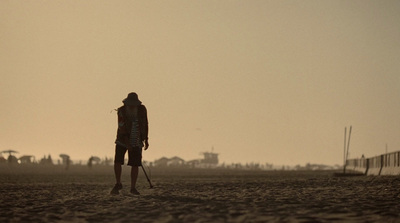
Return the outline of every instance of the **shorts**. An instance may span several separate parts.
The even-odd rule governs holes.
[[[132,166],[142,166],[142,148],[137,147],[133,147],[132,150],[133,151],[128,151],[128,161],[127,165]],[[123,147],[119,145],[116,145],[115,152],[115,156],[114,163],[124,164],[124,159],[127,148]]]

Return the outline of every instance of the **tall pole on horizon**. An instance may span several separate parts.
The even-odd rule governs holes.
[[[343,173],[345,173],[346,169],[347,161],[349,152],[350,140],[351,136],[352,126],[350,126],[349,130],[349,134],[347,142],[347,153],[346,150],[346,139],[345,142],[345,161]],[[346,138],[346,133],[345,135],[345,140]],[[346,129],[345,130],[346,132]]]
[[[347,131],[347,127],[345,127],[344,136],[344,146],[343,161],[343,173],[345,173],[346,163],[346,143]]]
[[[347,162],[347,161],[349,153],[350,140],[351,138],[352,126],[350,126],[348,139],[347,143],[347,147],[346,160],[346,164]]]

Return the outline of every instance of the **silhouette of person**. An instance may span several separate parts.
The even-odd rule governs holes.
[[[93,156],[89,158],[88,162],[88,166],[91,170],[93,163]]]
[[[124,163],[124,157],[127,150],[128,152],[128,161],[127,165],[131,166],[131,186],[130,193],[137,195],[141,194],[136,190],[136,183],[138,175],[138,170],[139,166],[142,166],[142,147],[147,150],[149,146],[148,139],[148,126],[147,109],[138,98],[136,93],[133,92],[128,94],[127,98],[122,101],[124,105],[117,109],[118,119],[118,126],[115,153],[114,168],[116,183],[110,194],[119,194],[119,192],[122,188],[121,179],[122,166]]]
[[[70,162],[70,157],[67,157],[66,160],[66,170],[68,170],[70,165],[71,160]]]

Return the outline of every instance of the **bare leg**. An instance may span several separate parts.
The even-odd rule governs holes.
[[[136,184],[138,176],[138,166],[132,166],[131,171],[131,189],[132,189],[136,187]]]
[[[117,184],[120,184],[121,182],[121,175],[122,169],[121,164],[117,163],[114,163],[114,169],[116,181]]]

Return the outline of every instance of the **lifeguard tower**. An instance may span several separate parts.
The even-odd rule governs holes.
[[[219,154],[218,153],[214,153],[213,150],[214,152],[214,147],[212,147],[212,152],[204,152],[202,154],[204,157],[201,161],[202,164],[211,165],[218,165],[219,161],[218,156]]]

